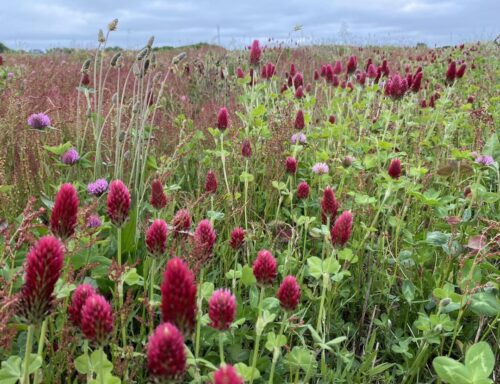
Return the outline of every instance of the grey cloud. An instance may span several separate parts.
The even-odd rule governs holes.
[[[141,47],[150,35],[155,35],[158,45],[177,45],[201,42],[217,42],[217,26],[220,26],[220,43],[229,47],[240,47],[249,43],[251,39],[272,37],[281,41],[288,39],[295,25],[303,25],[302,31],[291,34],[295,40],[312,43],[346,41],[354,43],[380,43],[411,44],[422,41],[430,45],[453,44],[463,41],[494,38],[500,31],[495,16],[499,13],[500,3],[496,0],[361,0],[351,0],[344,2],[329,0],[288,1],[254,0],[245,2],[224,0],[156,0],[148,1],[126,0],[117,1],[105,0],[18,0],[12,5],[2,7],[0,41],[15,48],[47,48],[56,46],[93,47],[98,28],[105,28],[108,22],[116,17],[120,19],[119,30],[114,33],[109,43],[129,48]]]

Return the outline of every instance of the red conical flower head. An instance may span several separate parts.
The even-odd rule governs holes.
[[[300,130],[304,129],[305,125],[304,113],[302,110],[298,110],[296,114],[295,122],[294,125],[295,129]]]
[[[113,330],[113,321],[114,323],[112,308],[106,299],[102,296],[98,294],[88,296],[81,310],[81,328],[82,332],[87,339],[101,345],[105,343]]]
[[[458,78],[462,78],[465,73],[467,67],[465,63],[463,63],[458,69],[456,73],[456,77]]]
[[[252,150],[251,143],[249,139],[244,139],[242,143],[242,145],[241,152],[243,157],[248,158],[252,156]]]
[[[218,191],[217,190],[218,185],[216,176],[214,172],[210,170],[207,174],[205,184],[205,193],[214,194]]]
[[[67,183],[62,185],[56,196],[50,222],[51,231],[57,236],[63,240],[67,239],[74,234],[77,221],[77,216],[79,201],[76,190],[71,183]]]
[[[321,201],[322,213],[322,219],[325,224],[329,216],[331,221],[332,222],[336,215],[339,207],[339,203],[337,201],[335,197],[335,193],[331,187],[326,187],[323,194],[323,197]]]
[[[124,224],[128,217],[131,201],[130,193],[124,183],[120,180],[114,180],[110,185],[107,200],[107,211],[110,218],[113,224],[119,227]]]
[[[228,111],[225,107],[221,107],[219,111],[217,117],[217,127],[219,130],[224,131],[229,127],[229,116]]]
[[[159,179],[155,179],[152,183],[151,195],[150,202],[153,207],[158,210],[162,209],[163,208],[167,205],[168,201],[167,195],[165,193],[163,189],[163,185]]]
[[[357,60],[356,56],[350,56],[350,57],[347,64],[347,73],[350,74],[354,73],[357,67]]]
[[[260,61],[261,57],[262,50],[261,50],[259,41],[255,39],[252,43],[250,50],[250,64],[253,65],[258,65]]]
[[[388,168],[388,174],[394,179],[398,179],[401,175],[401,163],[399,159],[393,159],[390,164]]]
[[[195,231],[194,236],[194,242],[195,252],[198,258],[202,258],[210,256],[212,252],[216,239],[216,233],[210,221],[204,218],[198,225]]]
[[[146,231],[146,243],[148,251],[152,256],[157,257],[161,256],[165,253],[167,246],[167,238],[168,228],[166,222],[160,219],[156,219]]]
[[[220,368],[214,373],[213,382],[215,384],[244,384],[244,380],[239,376],[236,370],[232,365],[226,364],[222,364]]]
[[[291,311],[295,310],[300,300],[301,294],[301,290],[299,285],[295,277],[291,275],[285,277],[277,292],[277,298],[279,299],[281,307],[285,310]]]
[[[172,221],[172,224],[175,236],[179,236],[181,235],[186,237],[187,233],[181,233],[183,232],[187,232],[190,230],[191,224],[191,217],[189,211],[186,209],[182,209],[178,211],[177,211]]]
[[[268,250],[260,250],[256,259],[253,264],[253,273],[259,285],[268,285],[272,284],[277,274],[277,261]]]
[[[228,289],[218,289],[212,295],[208,303],[209,309],[208,313],[211,321],[210,326],[218,330],[223,331],[228,329],[234,320],[236,315],[236,298]]]
[[[158,326],[149,338],[147,346],[147,360],[148,370],[151,375],[166,380],[179,380],[186,371],[186,364],[187,358],[185,350],[184,339],[182,334],[173,323],[166,322]]]
[[[299,183],[297,187],[297,198],[300,199],[304,199],[308,198],[310,192],[310,188],[307,182],[303,181]]]
[[[170,322],[178,327],[185,335],[189,335],[193,330],[195,325],[196,311],[196,298],[197,288],[194,280],[194,276],[185,263],[180,258],[176,257],[169,260],[166,267],[161,287],[162,299],[161,306],[163,321]]]
[[[331,229],[331,238],[333,245],[337,245],[342,246],[346,244],[350,237],[352,229],[352,225],[353,219],[352,215],[349,211],[345,211],[336,220],[334,225]]]
[[[50,236],[44,236],[33,246],[26,257],[24,283],[19,296],[19,310],[21,315],[27,320],[29,324],[38,324],[49,314],[52,309],[54,300],[53,294],[55,285],[61,274],[64,254],[62,245],[57,238]]]
[[[68,309],[70,321],[76,326],[79,327],[81,326],[81,310],[86,301],[88,297],[97,293],[95,289],[92,285],[88,284],[82,284],[77,287],[73,293],[71,303]]]
[[[285,166],[286,172],[291,174],[295,174],[297,170],[297,160],[293,157],[287,157],[286,161],[285,162]]]
[[[235,250],[237,250],[241,248],[244,242],[245,238],[245,231],[242,227],[237,227],[232,230],[229,243],[230,247],[234,249]]]

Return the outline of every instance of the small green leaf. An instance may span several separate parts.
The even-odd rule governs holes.
[[[234,365],[234,367],[240,376],[246,381],[250,381],[252,378],[252,368],[243,363],[238,363]],[[253,378],[256,379],[260,378],[260,373],[257,368],[254,371]]]
[[[92,372],[92,365],[89,357],[86,353],[81,355],[74,360],[74,364],[77,371],[81,374],[88,374]]]
[[[245,182],[249,183],[254,181],[254,177],[253,175],[245,171],[241,173],[239,178],[240,180],[240,182]]]
[[[472,372],[474,379],[481,379],[488,378],[492,372],[494,368],[495,364],[495,358],[493,353],[489,344],[485,342],[479,342],[468,349],[465,356],[465,364],[466,368]]]
[[[247,265],[245,265],[242,270],[241,280],[244,285],[248,286],[252,285],[256,283],[256,279],[253,273],[253,271],[251,267]]]
[[[123,276],[123,280],[127,285],[131,286],[136,285],[143,286],[144,284],[143,277],[139,275],[136,269],[137,268],[130,268]]]
[[[72,146],[71,142],[67,142],[58,146],[44,146],[44,149],[47,150],[47,151],[59,156],[63,154],[71,148]]]
[[[415,287],[413,283],[409,280],[405,280],[403,283],[402,287],[402,291],[404,296],[408,303],[410,303],[414,300],[415,294]]]
[[[441,356],[437,357],[433,360],[433,366],[440,379],[449,384],[471,384],[473,379],[469,372],[464,365],[448,357]]]
[[[267,337],[267,341],[264,347],[270,351],[272,351],[276,348],[279,349],[285,345],[287,341],[286,336],[282,335],[277,335],[273,332],[270,332]]]

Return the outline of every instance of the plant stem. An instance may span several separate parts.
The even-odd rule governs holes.
[[[275,367],[279,357],[280,356],[281,348],[275,347],[274,349],[271,370],[268,383],[273,384],[273,379],[275,371]],[[280,339],[284,329],[286,317],[286,312],[284,312],[281,324],[279,333],[277,339],[278,340]]]
[[[26,347],[24,361],[24,372],[22,384],[29,384],[30,382],[29,368],[30,358],[32,347],[33,341],[34,325],[29,325],[28,327],[28,331],[26,343]]]
[[[256,367],[259,349],[260,343],[260,338],[263,330],[258,328],[259,324],[259,322],[262,312],[263,301],[264,297],[265,288],[263,285],[261,288],[258,307],[258,313],[256,331],[256,340],[253,353],[250,384],[252,384],[254,380],[255,369]]]
[[[123,279],[121,276],[118,285],[119,307],[122,326],[121,328],[122,340],[122,347],[125,347],[126,343],[126,320],[122,310],[123,305],[124,301],[123,296]],[[122,229],[121,227],[117,229],[117,261],[120,269],[122,265]]]
[[[102,345],[100,348],[99,361],[99,370],[100,384],[105,384],[104,375],[104,368],[103,370],[104,359],[103,361],[104,351]]]
[[[221,157],[223,169],[223,173],[226,186],[227,190],[228,196],[231,196],[231,193],[228,181],[227,175],[225,162],[224,145],[224,135],[222,132],[221,137]]]
[[[219,344],[220,360],[221,364],[225,363],[224,355],[223,340],[223,336],[224,336],[223,332],[219,332]]]
[[[47,317],[42,323],[40,334],[40,338],[39,338],[37,354],[43,362],[43,352],[45,340],[45,337],[47,329],[47,321],[48,323]],[[35,371],[34,383],[37,384],[40,382],[40,370]]]
[[[316,332],[320,333],[320,328],[324,315],[323,316],[324,307],[324,303],[326,295],[326,290],[329,280],[329,274],[327,273],[323,273],[322,290],[320,302],[320,306],[318,316],[316,328]]]

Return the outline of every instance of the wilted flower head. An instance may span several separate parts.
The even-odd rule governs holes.
[[[295,277],[291,275],[287,275],[284,279],[278,290],[277,294],[277,298],[279,299],[281,307],[285,310],[291,311],[295,310],[300,301],[301,291],[300,287]]]
[[[399,159],[392,159],[388,169],[388,173],[392,179],[398,179],[401,175],[401,163]]]
[[[147,360],[148,370],[151,375],[166,380],[178,380],[184,373],[186,369],[186,364],[187,358],[185,350],[183,335],[174,324],[167,322],[158,326],[149,338],[147,346]]]
[[[162,299],[161,306],[163,321],[170,322],[178,327],[185,335],[189,335],[194,329],[196,314],[196,298],[197,288],[194,279],[194,275],[183,261],[179,257],[174,257],[168,261],[164,274],[161,286]]]
[[[225,107],[221,107],[218,113],[217,120],[217,128],[222,131],[223,131],[227,129],[229,125],[229,116],[228,111]]]
[[[262,50],[261,50],[259,41],[255,39],[252,43],[250,50],[250,64],[253,65],[258,65],[260,61],[261,57]]]
[[[297,133],[292,135],[291,140],[292,144],[305,144],[307,143],[307,139],[305,134],[301,133]]]
[[[186,234],[181,232],[186,232],[190,230],[191,224],[191,217],[189,211],[186,209],[181,209],[176,212],[172,221],[172,224],[174,231],[175,236],[184,235],[188,235]]]
[[[21,315],[27,320],[29,324],[38,324],[49,314],[53,307],[54,297],[53,293],[55,285],[61,274],[64,254],[62,245],[57,238],[50,236],[43,236],[31,249],[26,258],[24,282],[19,299],[19,310]]]
[[[487,166],[492,165],[496,162],[495,161],[492,156],[486,155],[479,155],[475,160],[476,163]]]
[[[207,173],[206,177],[205,186],[205,193],[214,194],[217,192],[218,182],[217,184],[217,179],[215,173],[211,170]]]
[[[352,156],[346,155],[343,160],[342,163],[342,165],[346,168],[351,166],[354,160],[354,158]]]
[[[232,365],[226,364],[222,364],[220,368],[214,373],[213,380],[213,384],[244,384],[244,380],[239,376],[236,370]]]
[[[346,244],[349,239],[351,235],[353,218],[351,213],[349,211],[345,211],[336,220],[334,225],[331,229],[331,239],[333,244],[342,246]]]
[[[168,201],[167,195],[165,193],[163,189],[163,185],[161,181],[158,179],[154,179],[151,185],[151,195],[150,202],[153,207],[158,210],[163,208],[167,205]]]
[[[147,248],[149,252],[152,256],[157,257],[161,256],[165,253],[167,246],[167,235],[168,231],[167,224],[162,219],[156,219],[146,231],[146,242]]]
[[[230,247],[234,249],[235,250],[237,250],[241,248],[244,242],[245,238],[245,231],[242,227],[237,227],[232,230],[229,243]]]
[[[77,216],[79,201],[76,190],[70,182],[62,185],[57,194],[51,216],[50,225],[51,230],[55,235],[64,240],[73,235],[77,222]]]
[[[86,301],[89,296],[96,294],[96,290],[92,285],[88,284],[82,284],[77,287],[73,293],[71,303],[68,309],[70,321],[76,326],[79,327],[81,326],[81,310]]]
[[[102,222],[99,216],[95,215],[92,215],[88,217],[86,221],[86,227],[89,228],[96,228],[101,226],[102,224]]]
[[[31,114],[28,118],[28,125],[35,129],[39,129],[40,130],[50,126],[51,122],[50,117],[43,113],[34,113],[36,114]]]
[[[113,324],[114,322],[112,309],[110,303],[101,295],[95,294],[87,297],[85,303],[81,309],[81,328],[82,332],[87,339],[101,345],[105,343],[113,331]]]
[[[256,259],[253,264],[253,273],[259,285],[268,285],[272,284],[277,274],[277,261],[267,249],[259,251]]]
[[[294,125],[295,129],[300,130],[304,129],[305,125],[304,113],[302,110],[298,110],[296,114],[295,122]]]
[[[222,331],[228,329],[234,320],[236,315],[236,297],[227,289],[218,289],[213,294],[208,302],[209,310],[208,314],[211,321],[209,325],[213,328]]]
[[[74,165],[80,158],[80,157],[76,149],[74,148],[72,148],[67,151],[61,156],[61,160],[64,164],[69,165]]]
[[[285,162],[285,166],[286,172],[291,174],[295,174],[297,170],[297,160],[293,157],[287,157],[286,161]]]
[[[252,156],[252,150],[251,143],[249,139],[244,139],[242,143],[242,145],[241,152],[243,157],[248,158]]]
[[[335,116],[334,115],[330,115],[328,119],[329,123],[331,124],[335,124],[336,120]]]
[[[313,165],[312,170],[312,172],[319,175],[323,174],[327,174],[329,172],[329,168],[327,164],[325,163],[320,162]]]
[[[107,191],[108,187],[108,182],[104,179],[97,179],[96,181],[88,184],[87,189],[88,193],[93,196],[99,197],[100,196],[105,192]]]
[[[107,212],[113,224],[120,227],[124,224],[128,217],[131,202],[131,198],[128,189],[125,185],[121,180],[115,180],[111,183],[107,199]]]

